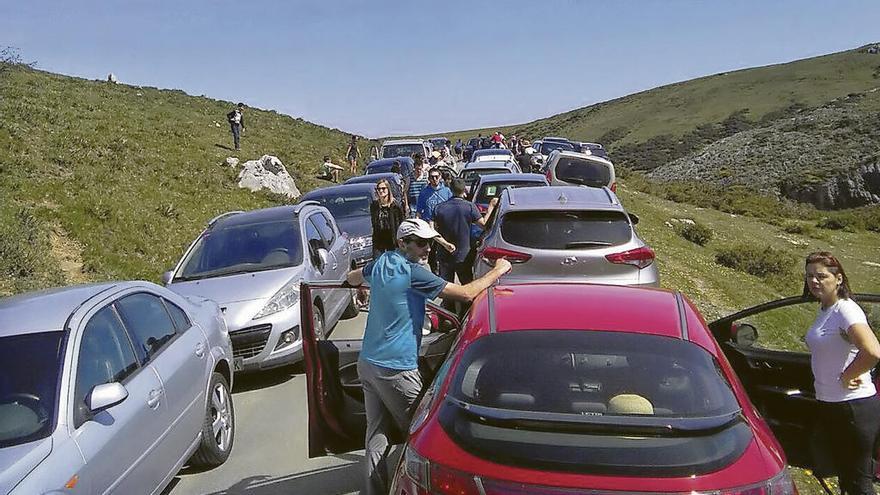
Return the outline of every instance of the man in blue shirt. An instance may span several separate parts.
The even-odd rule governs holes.
[[[451,252],[441,250],[438,252],[439,276],[448,281],[454,281],[457,274],[461,284],[468,284],[473,278],[472,266],[466,261],[471,250],[471,225],[475,224],[484,227],[488,219],[498,202],[498,198],[492,198],[486,213],[481,215],[475,204],[465,198],[467,194],[467,185],[463,179],[457,178],[452,180],[452,190],[453,198],[437,206],[434,213],[433,217],[437,231],[448,241],[453,243],[457,249]]]
[[[368,281],[371,292],[371,303],[357,370],[363,387],[367,423],[366,446],[366,485],[363,494],[387,494],[387,473],[386,458],[391,444],[388,438],[395,426],[401,431],[407,431],[415,401],[422,388],[421,376],[418,370],[418,355],[425,315],[426,300],[441,297],[469,302],[510,270],[510,263],[504,259],[499,259],[492,270],[479,279],[466,285],[449,283],[425,269],[419,262],[428,255],[430,241],[440,235],[422,219],[407,219],[402,222],[397,232],[398,250],[386,252],[362,268],[348,272],[347,282],[356,287]]]
[[[416,212],[418,217],[428,222],[433,225],[433,214],[436,207],[451,198],[452,194],[450,190],[442,181],[442,175],[439,168],[434,167],[429,170],[428,177],[428,186],[421,190],[418,198]],[[428,263],[433,273],[438,273],[437,254],[439,250],[432,244],[432,250],[429,256]]]

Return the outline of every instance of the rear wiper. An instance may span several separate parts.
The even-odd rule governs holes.
[[[612,243],[604,241],[596,241],[589,240],[585,241],[575,241],[569,242],[565,244],[565,248],[568,249],[586,247],[607,247],[612,245]]]
[[[706,417],[667,417],[647,415],[591,415],[515,410],[481,406],[456,399],[447,396],[447,401],[456,406],[464,413],[479,422],[500,427],[517,428],[540,431],[551,431],[606,434],[635,434],[673,436],[689,436],[720,431],[741,420],[741,409],[722,415]]]

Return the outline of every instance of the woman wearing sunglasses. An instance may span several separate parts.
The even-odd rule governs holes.
[[[398,202],[394,200],[391,190],[391,183],[386,179],[380,179],[376,185],[376,195],[377,199],[372,202],[370,207],[372,226],[372,234],[374,257],[378,257],[382,253],[396,248],[396,241],[395,236],[398,228],[405,216],[402,208]]]

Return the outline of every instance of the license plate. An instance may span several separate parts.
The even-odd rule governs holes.
[[[239,357],[235,357],[233,360],[233,365],[234,371],[239,371],[243,370],[243,358]]]

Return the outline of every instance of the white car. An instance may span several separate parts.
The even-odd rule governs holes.
[[[578,185],[594,187],[608,187],[612,192],[616,192],[616,177],[614,167],[611,161],[597,156],[571,151],[554,150],[549,156],[545,168],[545,174],[550,185]]]
[[[426,158],[430,156],[432,149],[431,145],[420,139],[397,139],[395,140],[387,140],[383,142],[380,153],[380,158],[410,157],[415,153],[419,153]]]

